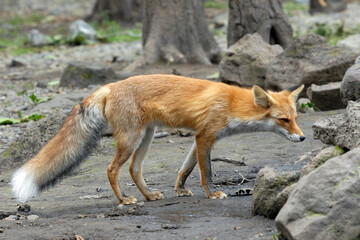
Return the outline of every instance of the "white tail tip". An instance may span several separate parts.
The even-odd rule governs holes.
[[[12,177],[11,183],[12,187],[12,190],[16,197],[19,202],[25,202],[37,195],[39,192],[39,188],[37,184],[34,179],[34,177],[29,174],[27,170],[22,167],[16,171]]]

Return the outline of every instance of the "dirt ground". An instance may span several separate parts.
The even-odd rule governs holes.
[[[198,167],[193,171],[186,184],[194,193],[194,197],[176,197],[173,189],[177,173],[193,142],[193,137],[182,137],[175,135],[155,139],[144,163],[144,176],[151,189],[158,189],[164,193],[165,199],[152,202],[146,201],[133,183],[128,170],[129,162],[122,168],[119,179],[122,191],[137,198],[140,204],[118,208],[118,203],[109,185],[106,174],[106,167],[112,161],[114,151],[111,138],[105,138],[100,142],[104,148],[109,147],[108,154],[94,153],[73,174],[62,181],[56,186],[44,192],[29,202],[32,210],[28,213],[16,212],[16,202],[11,192],[9,181],[13,170],[0,174],[0,219],[12,214],[20,214],[20,220],[0,220],[0,239],[75,239],[76,235],[89,239],[272,239],[276,234],[274,220],[259,216],[252,216],[251,211],[252,196],[236,196],[235,193],[241,188],[253,186],[257,171],[266,165],[284,165],[291,164],[300,156],[312,150],[323,147],[322,143],[313,139],[311,126],[318,119],[336,113],[336,111],[310,114],[300,114],[298,121],[307,139],[300,143],[293,143],[273,133],[243,134],[226,138],[218,142],[213,149],[212,158],[225,158],[244,162],[246,167],[220,161],[213,161],[213,182],[216,188],[228,194],[228,200],[211,200],[206,198],[201,187]],[[35,214],[40,217],[35,220],[21,220],[23,215]],[[240,174],[251,181],[240,185]]]

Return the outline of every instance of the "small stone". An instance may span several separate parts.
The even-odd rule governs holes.
[[[48,43],[44,35],[37,30],[38,29],[34,29],[28,34],[29,44],[31,46],[42,46],[47,44]]]
[[[315,111],[314,107],[309,107],[312,106],[311,101],[307,98],[301,98],[299,99],[298,100],[296,106],[297,110],[302,113],[311,113]]]
[[[116,209],[121,210],[123,209],[124,205],[123,204],[119,204],[116,208]]]
[[[154,138],[161,138],[169,136],[169,133],[167,132],[157,132],[159,133],[155,133]]]
[[[142,207],[146,204],[142,201],[143,202],[139,202],[138,201],[137,206]]]
[[[161,224],[161,227],[164,229],[178,229],[178,226],[174,224]]]
[[[27,217],[27,221],[28,220],[32,221],[37,219],[40,217],[37,215],[28,215]]]
[[[169,143],[173,144],[175,142],[172,140],[168,140],[167,143]]]
[[[128,211],[129,214],[131,214],[135,212],[135,208],[129,208]]]
[[[10,215],[7,217],[3,219],[5,220],[14,221],[19,220],[19,216],[15,215]]]
[[[20,212],[30,212],[31,208],[30,205],[26,204],[21,204],[17,205],[17,211]]]
[[[85,196],[80,197],[78,198],[82,200],[93,199],[99,199],[108,198],[111,196],[107,195],[87,195]]]
[[[12,59],[11,63],[10,63],[9,67],[25,67],[26,65],[26,64],[18,60]]]
[[[80,35],[82,35],[86,37],[86,39],[93,40],[93,42],[96,38],[96,31],[94,28],[84,21],[80,19],[78,20],[77,20],[70,25],[69,32],[69,39],[72,39]]]

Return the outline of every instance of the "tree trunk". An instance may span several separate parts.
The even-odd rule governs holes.
[[[110,20],[122,21],[130,23],[141,22],[141,0],[97,0],[95,4],[91,14],[87,19],[101,21],[105,18],[109,16]]]
[[[282,8],[282,0],[245,0],[247,1],[239,0],[229,0],[229,19],[227,33],[227,40],[228,46],[231,46],[245,35],[250,33],[251,34],[256,32],[260,34],[264,40],[270,44],[278,44],[285,48],[292,44],[293,39],[292,35],[293,33],[292,28]]]
[[[219,48],[208,28],[204,10],[202,6],[203,0],[166,0],[142,0],[143,10],[143,24],[142,37],[143,49],[142,64],[151,64],[160,61],[164,61],[170,63],[193,63],[208,64],[221,62],[221,53]]]
[[[343,0],[310,0],[310,6],[309,10],[311,14],[318,12],[327,12],[325,13],[334,12],[339,12],[345,10],[347,6],[346,2]]]

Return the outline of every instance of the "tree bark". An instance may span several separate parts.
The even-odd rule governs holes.
[[[141,0],[97,0],[93,8],[91,15],[86,19],[91,20],[103,21],[105,17],[109,17],[111,21],[112,20],[121,21],[125,22],[132,23],[140,22],[142,17],[141,4]]]
[[[292,28],[282,8],[282,0],[229,0],[229,19],[227,33],[227,42],[229,47],[235,43],[245,35],[254,33],[256,32],[260,34],[264,40],[270,44],[278,44],[285,48],[292,44],[293,39],[292,35],[293,33]]]
[[[343,0],[310,0],[310,6],[309,10],[311,14],[318,12],[327,12],[325,13],[334,12],[339,12],[345,10],[347,6],[346,2]]]
[[[193,63],[208,64],[221,62],[221,52],[211,33],[208,29],[204,10],[202,6],[203,0],[166,0],[142,0],[143,10],[143,26],[142,33],[143,55],[141,59],[142,64],[151,64],[160,61],[164,61],[170,63]]]

